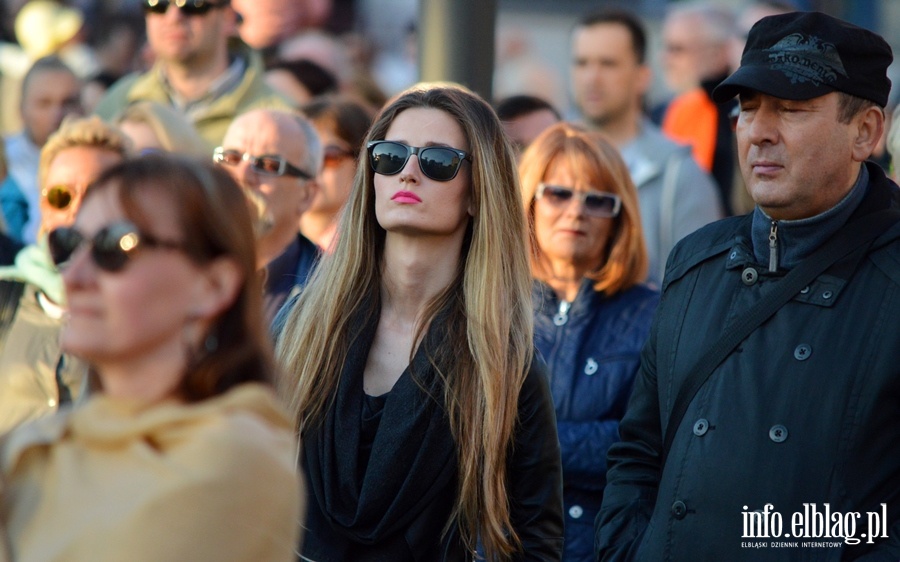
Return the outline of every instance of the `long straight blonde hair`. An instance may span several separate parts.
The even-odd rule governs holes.
[[[507,458],[513,443],[520,391],[532,360],[533,336],[527,233],[513,152],[492,109],[478,96],[456,85],[418,86],[399,94],[381,111],[365,140],[382,140],[396,116],[409,108],[435,108],[453,116],[467,139],[473,162],[459,173],[469,173],[474,214],[469,225],[456,280],[430,303],[417,329],[419,337],[442,307],[449,309],[447,338],[435,355],[454,358],[445,370],[436,369],[444,384],[444,401],[458,456],[458,496],[445,533],[455,524],[470,551],[480,539],[488,560],[504,559],[522,546],[511,521],[507,485]],[[370,318],[376,313],[382,280],[381,271],[385,234],[375,218],[373,175],[364,147],[360,154],[353,190],[341,219],[335,252],[321,263],[296,306],[289,312],[275,352],[286,374],[282,390],[295,416],[300,435],[320,421],[332,403],[349,345],[352,318],[360,310]]]

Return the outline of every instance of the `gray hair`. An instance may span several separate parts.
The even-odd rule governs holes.
[[[691,19],[699,24],[697,30],[705,39],[714,44],[725,44],[735,34],[736,26],[736,20],[734,12],[726,6],[718,5],[705,0],[696,0],[677,4],[668,10],[665,20],[684,18]]]
[[[317,175],[321,169],[324,157],[324,149],[318,133],[310,120],[304,116],[297,114],[292,114],[295,118],[303,134],[306,146],[305,158],[301,168],[312,175]]]

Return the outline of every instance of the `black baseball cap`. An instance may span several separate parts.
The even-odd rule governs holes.
[[[742,55],[740,67],[713,90],[713,100],[718,103],[728,101],[746,88],[787,100],[806,100],[837,91],[869,100],[883,107],[887,104],[892,82],[887,76],[887,69],[893,59],[891,48],[882,37],[870,31],[819,12],[793,12],[762,18],[751,29]]]

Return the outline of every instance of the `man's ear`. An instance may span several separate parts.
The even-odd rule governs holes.
[[[319,191],[320,187],[318,183],[315,179],[310,180],[305,180],[304,185],[300,188],[304,191],[303,196],[298,205],[298,211],[301,215],[308,210]]]
[[[646,95],[650,88],[652,80],[652,71],[649,65],[645,64],[641,64],[639,67],[636,82],[636,91],[641,98],[642,98]]]
[[[874,106],[869,106],[855,117],[852,122],[855,126],[851,130],[853,135],[851,149],[853,160],[859,162],[863,162],[873,153],[884,133],[885,123],[884,112],[880,107]]]
[[[220,257],[198,268],[198,275],[194,289],[194,305],[191,310],[190,318],[210,321],[228,308],[235,301],[242,285],[243,279],[238,264],[230,258]]]

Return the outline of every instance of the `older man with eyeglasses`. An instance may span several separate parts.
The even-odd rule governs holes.
[[[313,180],[322,166],[323,156],[322,144],[311,122],[298,114],[260,108],[237,117],[226,132],[222,145],[213,151],[213,160],[225,168],[246,193],[258,210],[257,231],[257,260],[259,268],[267,271],[264,301],[267,318],[271,320],[289,295],[304,285],[318,260],[320,252],[316,245],[299,232],[300,217],[310,207],[319,187]]]
[[[128,75],[114,85],[97,105],[96,113],[106,120],[114,119],[128,104],[141,100],[149,100],[172,106],[183,113],[212,148],[220,144],[231,121],[238,115],[255,108],[290,108],[289,102],[264,82],[261,57],[236,37],[237,13],[232,9],[228,0],[141,0],[145,14],[148,43],[156,58],[155,66],[145,73]]]

